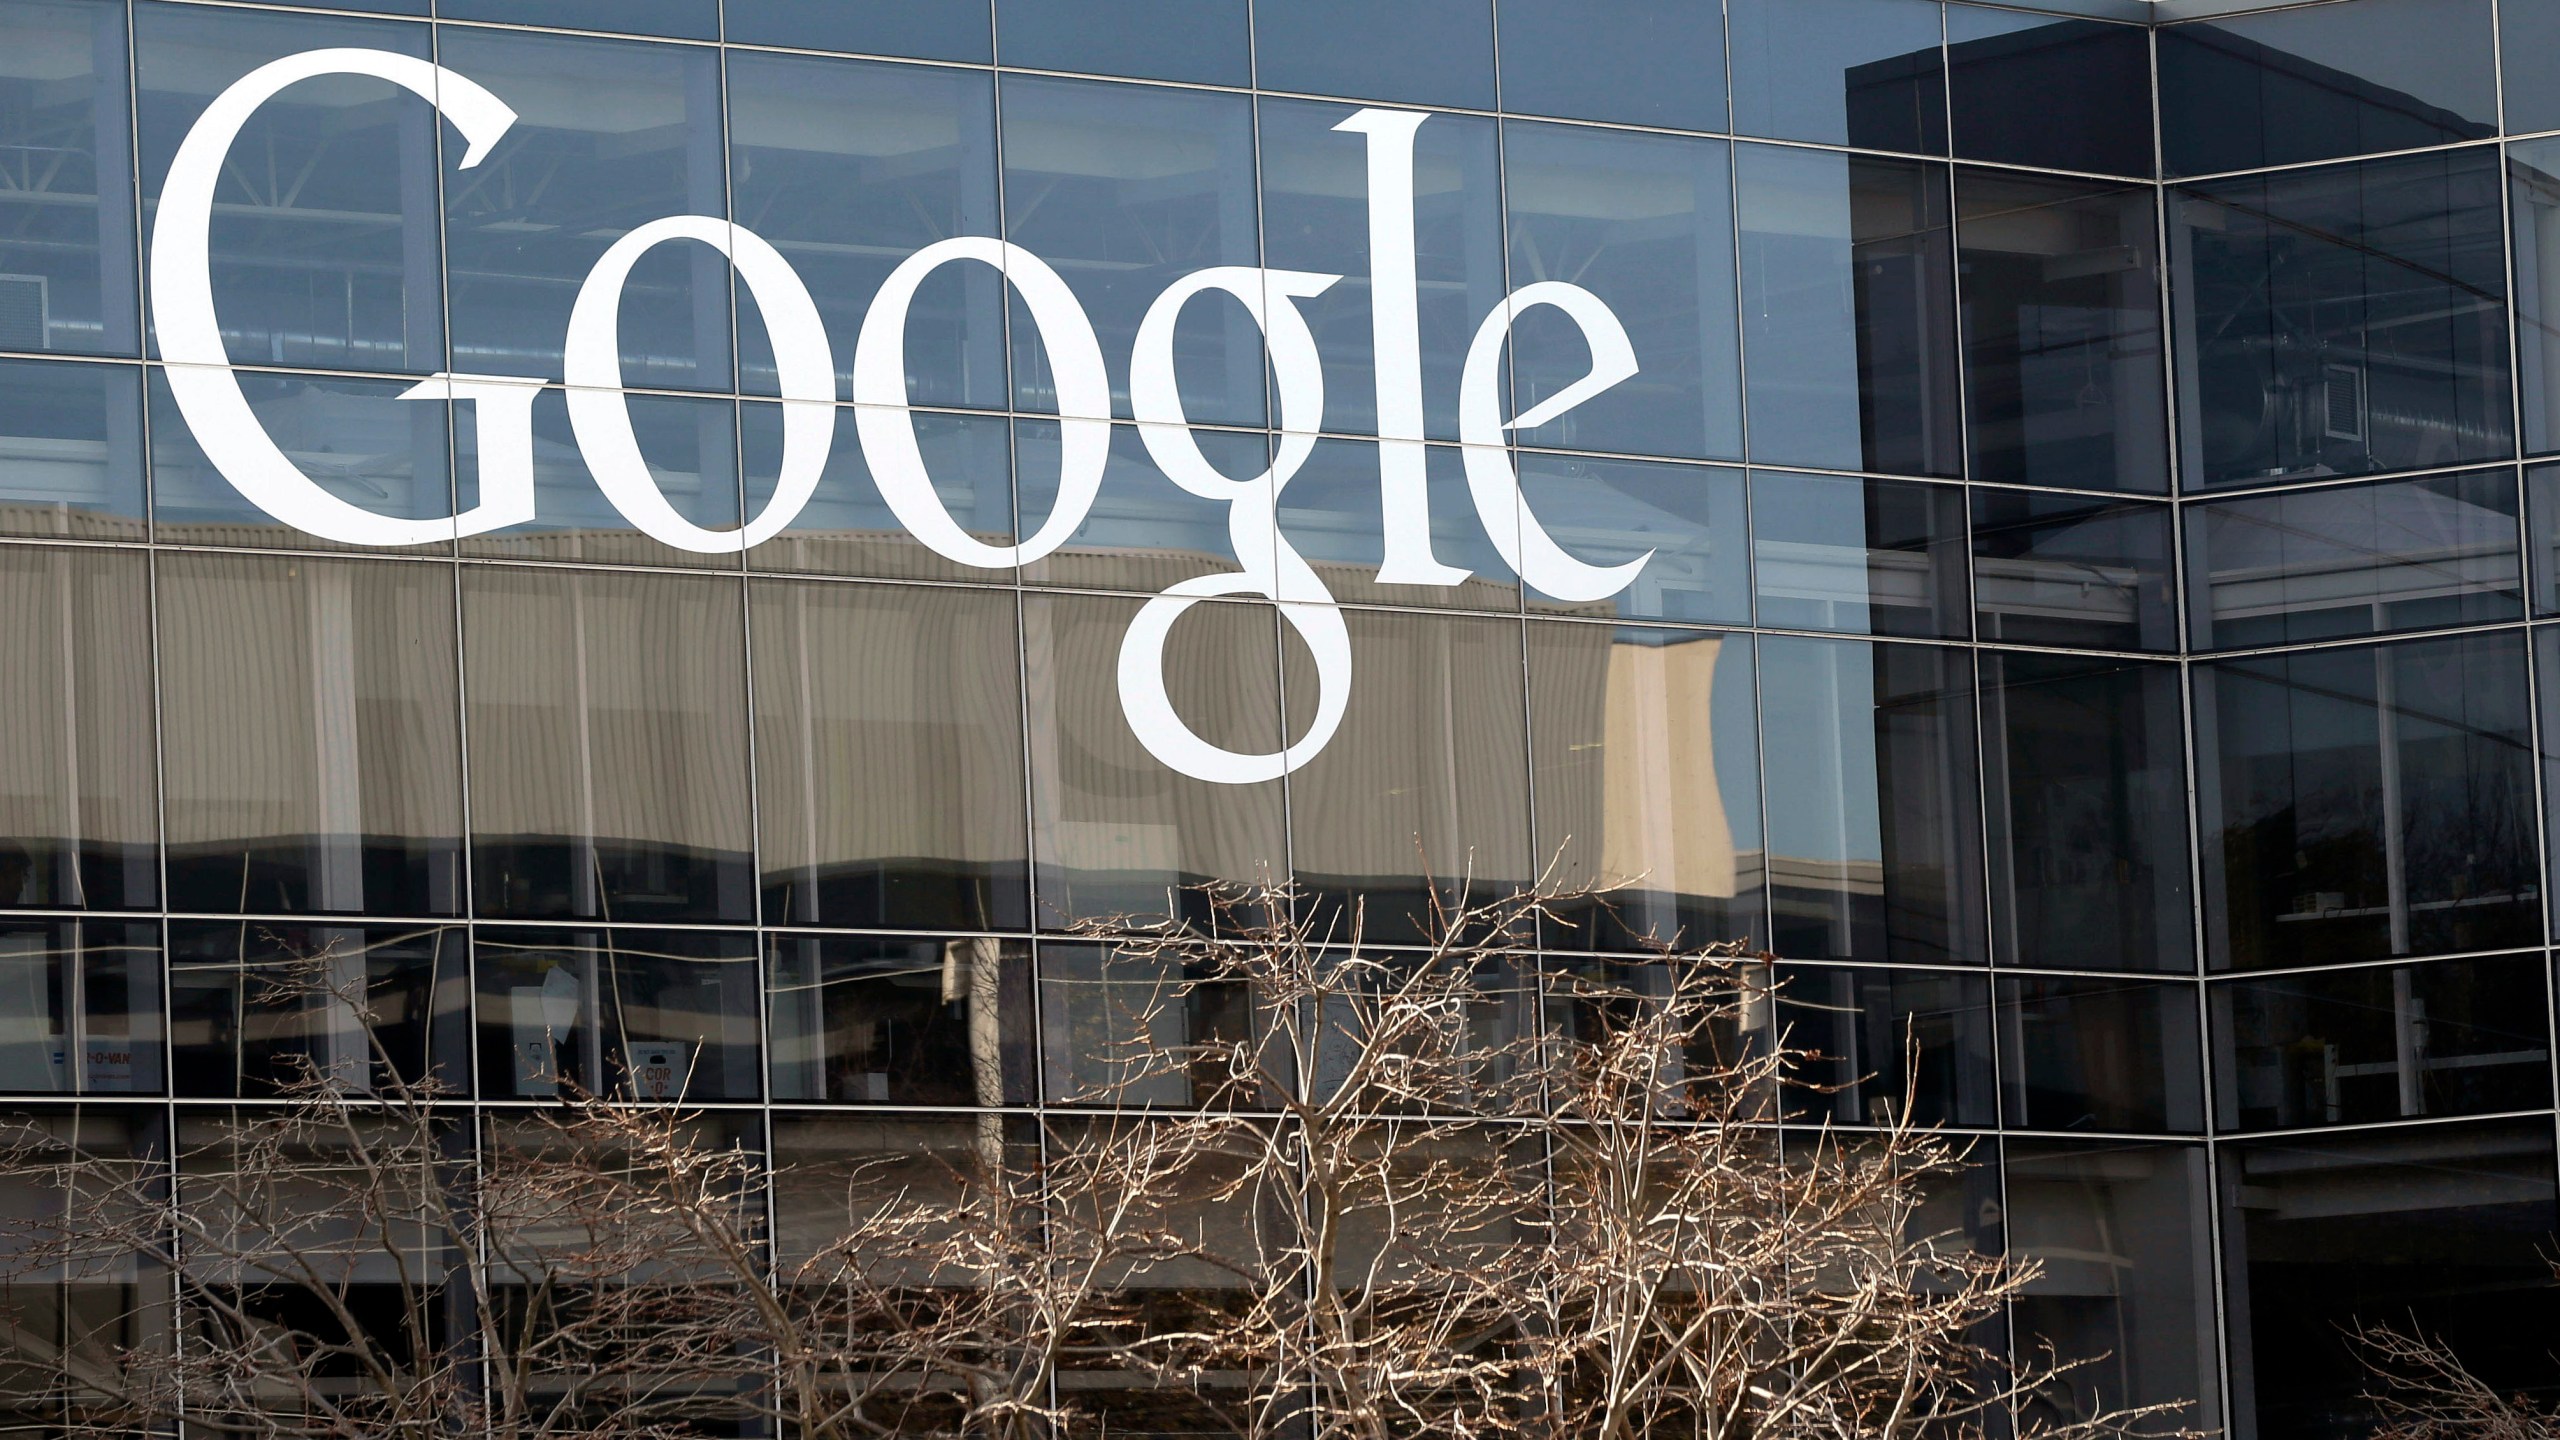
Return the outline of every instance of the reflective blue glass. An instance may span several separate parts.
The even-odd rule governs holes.
[[[992,17],[989,5],[978,0],[942,0],[928,5],[909,0],[723,0],[724,37],[732,44],[771,45],[931,60],[986,63],[992,60]]]
[[[522,116],[477,167],[448,176],[444,199],[450,310],[456,369],[559,378],[568,317],[587,275],[614,240],[648,222],[672,215],[727,217],[718,53],[705,48],[452,27],[440,33],[439,59],[503,97]],[[688,240],[670,240],[637,259],[623,291],[618,333],[622,380],[629,385],[728,390],[732,383],[731,270],[716,249]]]
[[[998,0],[996,19],[998,59],[1007,66],[1238,86],[1251,84],[1252,58],[1248,0]]]
[[[1257,84],[1268,89],[1456,108],[1491,109],[1495,103],[1492,0],[1402,0],[1390,5],[1368,0],[1289,0],[1255,6],[1254,29]]]
[[[0,197],[0,350],[135,354],[137,345],[136,234],[132,185],[132,119],[124,7],[95,0],[12,0],[0,5],[0,31],[8,32],[10,60],[0,68]]]
[[[1941,7],[1932,0],[1728,0],[1727,15],[1731,49],[1734,130],[1738,134],[1934,154],[1946,151],[1946,78],[1941,46]]]
[[[1542,426],[1513,433],[1524,443],[1552,447],[1700,458],[1734,458],[1741,454],[1728,145],[1718,142],[1506,121],[1503,159],[1511,273],[1515,286],[1565,276],[1602,298],[1626,324],[1639,368],[1637,374]],[[1516,314],[1510,348],[1518,413],[1538,405],[1589,374],[1591,345],[1560,309],[1535,305]]]
[[[464,539],[463,554],[496,558],[656,564],[738,569],[737,555],[680,550],[642,532],[604,495],[577,444],[562,391],[547,388],[537,398],[532,411],[536,513],[532,520]],[[724,397],[631,394],[621,397],[651,483],[683,519],[710,530],[736,527],[740,516],[738,402]],[[477,426],[458,429],[457,491],[463,506],[474,504],[477,494]]]
[[[2498,0],[2498,18],[2506,127],[2510,134],[2560,128],[2560,0]]]
[[[1057,550],[1023,567],[1026,583],[1154,592],[1194,575],[1235,573],[1248,558],[1258,566],[1271,562],[1269,529],[1256,536],[1251,556],[1237,555],[1227,505],[1192,494],[1167,479],[1134,426],[1116,428],[1101,485],[1085,520]],[[1021,534],[1036,533],[1053,509],[1060,470],[1061,428],[1053,421],[1021,420],[1014,427]],[[1197,451],[1218,473],[1238,480],[1262,474],[1270,468],[1271,442],[1262,432],[1192,430],[1182,444]],[[1294,481],[1285,495],[1300,494]]]
[[[237,376],[254,415],[284,454],[324,492],[372,513],[406,519],[431,519],[453,513],[448,403],[400,398],[413,382],[250,372]],[[153,369],[151,388],[153,510],[157,537],[167,542],[288,548],[343,548],[264,514],[212,466],[177,410],[164,371]],[[417,549],[451,553],[450,540]]]
[[[2164,169],[2168,175],[2194,175],[2426,146],[2496,134],[2496,81],[2491,0],[2349,0],[2163,27],[2157,41]]]
[[[141,539],[145,537],[141,368],[129,365],[83,365],[31,360],[0,360],[0,529],[9,533],[85,538]]]
[[[224,345],[232,362],[431,373],[447,368],[436,197],[440,171],[438,122],[427,102],[382,80],[341,76],[290,85],[247,119],[216,184],[211,229],[211,277]],[[278,15],[231,9],[143,4],[134,13],[138,128],[146,231],[156,219],[158,197],[177,149],[212,97],[259,65],[295,53],[332,46],[377,49],[424,60],[430,54],[428,27],[394,22]]]
[[[1959,158],[2143,177],[2153,173],[2150,38],[2145,27],[1951,4],[1947,11],[1948,78],[1955,154]]]
[[[437,12],[442,19],[497,22],[565,29],[594,30],[692,40],[720,39],[719,0],[437,0]]]
[[[819,306],[842,393],[849,385],[862,320],[880,284],[903,258],[944,238],[999,234],[993,78],[982,72],[732,51],[728,58],[731,191],[737,222],[784,253]],[[1002,278],[991,266],[957,262],[923,281],[909,310],[904,351],[908,398],[916,404],[1000,408],[1005,404]],[[740,383],[750,393],[777,393],[771,346],[751,293],[739,288]]]
[[[965,566],[925,547],[893,513],[875,483],[858,440],[854,410],[840,406],[831,456],[809,503],[775,537],[747,552],[749,568],[784,572],[1009,583],[1013,572]],[[931,488],[942,507],[965,532],[991,545],[1014,541],[1013,475],[1008,423],[1001,417],[916,411],[911,420]],[[749,402],[741,406],[741,442],[749,513],[761,513],[779,473],[782,450],[781,404]]]
[[[1747,624],[1751,611],[1748,504],[1743,473],[1726,468],[1521,451],[1516,456],[1525,509],[1570,555],[1595,566],[1614,566],[1651,554],[1633,582],[1614,596],[1598,602],[1559,602],[1532,592],[1531,606],[1548,612],[1636,619]]]
[[[1512,113],[1701,130],[1726,128],[1723,27],[1716,7],[1687,0],[1497,0],[1502,108]]]
[[[1468,571],[1470,578],[1449,586],[1382,583],[1376,577],[1384,558],[1384,517],[1380,446],[1373,441],[1319,440],[1308,460],[1279,496],[1279,531],[1285,542],[1310,562],[1336,600],[1517,612],[1521,603],[1520,583],[1495,544],[1470,490],[1460,449],[1432,446],[1425,460],[1429,548],[1436,561]],[[1516,529],[1516,515],[1501,517],[1507,529]]]
[[[1927,638],[1966,638],[1970,629],[1965,553],[1966,520],[1963,487],[1761,471],[1752,473],[1753,568],[1759,620],[1764,626]]]
[[[1128,415],[1127,368],[1141,321],[1162,290],[1186,274],[1217,265],[1256,265],[1259,255],[1251,101],[1225,93],[1009,76],[1001,89],[1006,237],[1032,251],[1064,277],[1093,321],[1113,383],[1116,414]],[[1174,370],[1188,420],[1198,423],[1261,424],[1266,412],[1261,334],[1240,305],[1213,292],[1186,306],[1174,328]],[[1014,402],[1024,410],[1055,410],[1055,390],[1041,333],[1017,298],[1011,300]]]

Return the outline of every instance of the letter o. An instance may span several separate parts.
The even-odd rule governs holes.
[[[571,313],[564,353],[568,413],[580,450],[603,493],[639,530],[675,548],[698,553],[736,553],[772,538],[794,519],[816,491],[833,443],[834,362],[815,301],[785,256],[752,231],[714,216],[679,215],[653,220],[624,235],[601,257],[584,281]],[[760,514],[737,530],[715,531],[697,525],[672,508],[650,474],[631,424],[619,356],[619,308],[622,291],[639,257],[659,244],[680,238],[701,241],[730,258],[766,320],[783,400],[783,452],[777,488]]]

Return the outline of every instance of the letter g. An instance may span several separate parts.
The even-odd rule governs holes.
[[[436,107],[469,141],[459,166],[475,167],[518,117],[486,88],[449,69],[409,56],[374,49],[334,48],[299,53],[257,67],[218,95],[193,125],[170,164],[153,229],[150,286],[154,327],[172,396],[210,462],[251,502],[274,519],[319,537],[355,545],[404,546],[443,540],[522,522],[534,514],[531,460],[531,406],[542,382],[530,377],[440,373],[407,390],[401,398],[474,401],[479,440],[481,504],[459,515],[421,520],[380,515],[330,495],[299,469],[258,423],[230,367],[210,290],[210,225],[217,181],[238,134],[258,107],[295,82],[327,75],[366,75],[406,89]]]

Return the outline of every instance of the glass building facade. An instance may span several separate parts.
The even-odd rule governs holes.
[[[1626,887],[1545,938],[1557,953],[1638,952],[1649,934],[1770,949],[1833,1076],[1798,1114],[1858,1126],[1899,1102],[1978,1140],[1964,1229],[2044,1267],[2010,1331],[2084,1357],[2093,1401],[2192,1401],[2188,1422],[2265,1440],[2361,1433],[2345,1322],[2415,1317],[2504,1388],[2560,1390],[2551,888],[2560,763],[2560,0],[2055,0],[2036,9],[1918,0],[536,0],[531,0],[0,0],[0,1079],[7,1106],[144,1129],[272,1095],[288,1058],[356,1055],[346,1014],[261,998],[297,955],[349,956],[400,1055],[438,1068],[490,1124],[581,1085],[676,1073],[778,1160],[934,1144],[1073,1092],[1100,1041],[1093,921],[1180,906],[1198,881],[1292,879],[1320,914],[1364,898],[1371,939],[1408,943],[1431,896],[1539,879]],[[204,265],[242,414],[330,502],[434,529],[530,468],[531,514],[392,546],[330,540],[257,504],[204,422],[201,345],[164,335],[163,208],[210,184]],[[180,154],[245,76],[308,51],[396,55],[487,88],[515,118],[487,145],[381,77],[310,75],[245,113],[217,168]],[[612,254],[628,270],[600,341],[629,446],[671,524],[639,525],[613,493],[573,321]],[[1130,720],[1127,639],[1173,596],[1153,673],[1191,740],[1285,770],[1209,779],[1170,764]],[[703,216],[733,243],[616,244],[666,216]],[[1597,296],[1635,367],[1604,386],[1606,329],[1551,298]],[[515,377],[516,433],[446,376]],[[908,256],[976,236],[1004,259],[912,272]],[[783,332],[825,336],[827,394],[813,401]],[[1321,403],[1280,363],[1288,311],[1312,345]],[[751,235],[799,277],[810,315],[748,259]],[[1271,286],[1158,302],[1204,271]],[[788,515],[740,549],[669,543]],[[868,335],[880,295],[904,290],[904,334]],[[867,354],[903,397],[857,402]],[[1275,590],[1281,554],[1324,592]]]

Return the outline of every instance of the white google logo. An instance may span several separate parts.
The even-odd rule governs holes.
[[[1322,750],[1342,720],[1353,668],[1347,629],[1317,574],[1277,531],[1277,497],[1311,453],[1324,406],[1321,359],[1299,303],[1340,281],[1338,275],[1228,265],[1192,273],[1164,289],[1143,318],[1130,361],[1131,407],[1150,457],[1184,491],[1226,504],[1240,570],[1177,582],[1143,606],[1122,643],[1116,672],[1123,711],[1143,746],[1166,766],[1207,782],[1249,784],[1288,774]],[[574,304],[563,347],[568,412],[582,457],[610,501],[640,532],[687,552],[736,553],[778,535],[811,499],[835,439],[835,363],[814,300],[783,254],[747,229],[715,216],[673,215],[644,224],[614,242],[589,273]],[[1113,422],[1105,361],[1089,316],[1059,274],[1030,251],[993,237],[956,237],[917,250],[893,271],[870,306],[858,335],[851,378],[857,432],[875,482],[900,522],[924,546],[962,565],[1008,569],[1053,552],[1082,525],[1102,482]],[[518,116],[487,88],[441,65],[389,52],[342,47],[304,52],[256,68],[215,97],[180,145],[159,201],[149,279],[159,349],[175,401],[213,465],[263,513],[312,535],[352,545],[404,546],[481,533],[533,518],[532,404],[544,381],[528,376],[438,373],[403,394],[472,404],[480,459],[480,502],[461,514],[425,520],[378,515],[328,493],[303,473],[260,426],[230,368],[211,293],[209,243],[216,179],[248,117],[287,86],[323,75],[367,75],[406,89],[432,105],[468,142],[459,166],[478,165]],[[654,485],[624,403],[617,330],[622,287],[644,252],[679,239],[709,245],[730,259],[764,316],[779,374],[785,437],[778,484],[763,510],[735,530],[708,530],[681,516]],[[993,266],[1023,301],[1050,360],[1063,439],[1056,503],[1036,532],[1008,546],[967,534],[931,488],[908,407],[904,354],[909,307],[927,275],[957,261]],[[1470,495],[1499,553],[1531,586],[1565,601],[1605,599],[1631,585],[1652,554],[1603,568],[1568,555],[1528,511],[1503,444],[1507,431],[1546,424],[1639,370],[1624,326],[1595,294],[1569,283],[1545,280],[1515,289],[1477,328],[1461,371],[1460,434]],[[1454,586],[1470,574],[1433,556],[1428,526],[1414,228],[1413,137],[1427,114],[1372,107],[1335,127],[1366,136],[1373,327],[1384,526],[1381,583]],[[1178,716],[1166,691],[1162,652],[1172,626],[1200,598],[1255,595],[1272,600],[1315,657],[1318,708],[1305,733],[1278,753],[1239,753],[1202,741]],[[1192,438],[1175,381],[1172,336],[1182,307],[1210,290],[1241,303],[1264,334],[1284,432],[1267,471],[1241,480],[1214,469]],[[1514,319],[1539,305],[1558,309],[1579,328],[1592,357],[1585,376],[1527,412],[1505,420],[1497,380]]]

